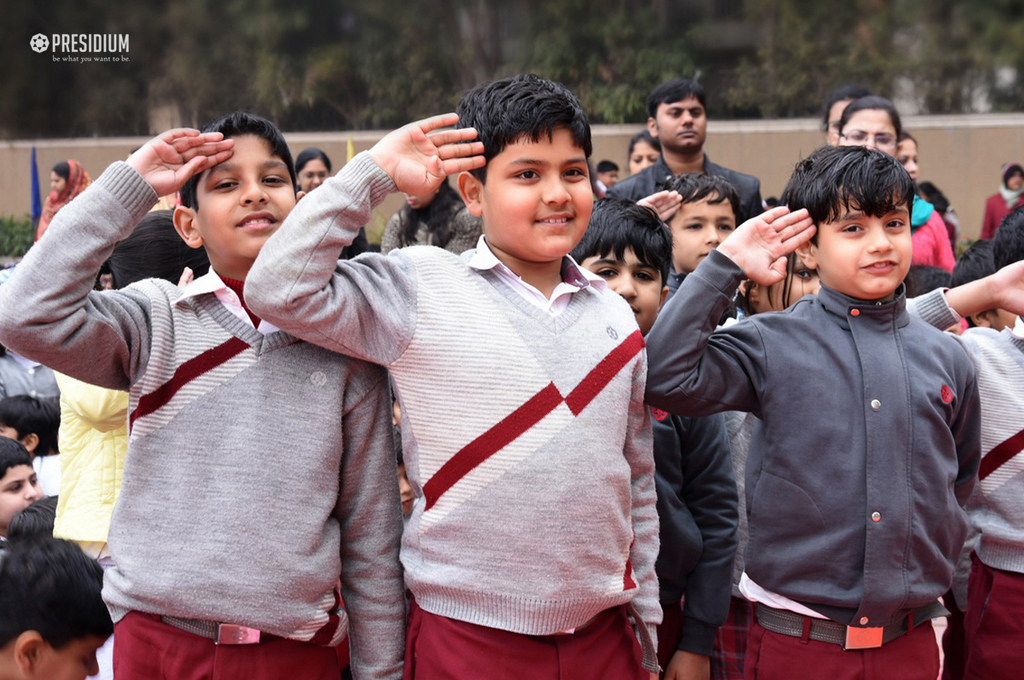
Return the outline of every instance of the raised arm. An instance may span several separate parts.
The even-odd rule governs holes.
[[[936,328],[944,329],[957,322],[959,318],[973,316],[994,308],[1006,310],[1018,316],[1024,315],[1024,260],[1007,265],[992,275],[946,290],[938,289],[912,299],[908,309]]]
[[[703,415],[729,410],[758,411],[757,393],[764,350],[758,330],[753,324],[741,323],[713,336],[721,314],[730,303],[740,282],[746,277],[768,286],[784,278],[786,255],[811,237],[813,226],[805,210],[790,213],[787,208],[776,208],[744,223],[701,263],[696,270],[685,278],[678,291],[665,307],[647,338],[649,369],[646,398],[649,404],[680,415]]]
[[[96,274],[119,240],[123,240],[157,200],[159,191],[170,192],[193,172],[230,155],[230,143],[194,130],[175,130],[155,138],[132,156],[144,173],[140,174],[127,163],[114,163],[88,189],[59,212],[45,235],[29,252],[6,284],[0,288],[0,340],[3,344],[58,371],[93,384],[125,390],[147,359],[150,303],[140,291],[92,291]]]
[[[329,349],[385,365],[397,359],[405,349],[415,326],[416,275],[411,261],[399,252],[389,256],[366,254],[353,260],[338,262],[339,254],[369,219],[373,208],[396,189],[412,194],[427,194],[450,174],[483,165],[482,144],[468,141],[477,135],[473,129],[433,131],[458,120],[453,113],[404,126],[386,136],[368,152],[357,155],[341,171],[299,202],[278,231],[267,241],[246,279],[245,299],[255,313],[291,334]]]

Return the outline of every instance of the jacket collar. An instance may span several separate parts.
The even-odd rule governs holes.
[[[901,283],[893,300],[885,302],[862,300],[848,296],[822,285],[817,297],[818,301],[835,319],[842,329],[850,329],[851,320],[862,326],[867,324],[880,330],[889,327],[900,328],[909,324],[909,314],[906,309],[906,287]]]

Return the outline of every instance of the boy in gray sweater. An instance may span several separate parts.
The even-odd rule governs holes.
[[[204,132],[174,129],[150,141],[125,162],[115,163],[82,195],[65,208],[0,291],[0,333],[3,343],[79,380],[130,392],[130,440],[121,493],[110,524],[109,544],[115,565],[106,571],[103,595],[115,622],[114,668],[119,678],[186,678],[203,668],[217,668],[217,677],[251,680],[286,676],[336,680],[340,672],[334,647],[350,632],[354,678],[400,678],[405,604],[398,550],[401,525],[386,376],[381,369],[301,341],[253,315],[240,293],[249,268],[263,245],[295,206],[294,171],[289,150],[276,126],[261,118],[237,112],[211,123]],[[205,246],[212,270],[183,288],[152,278],[118,291],[91,291],[98,268],[156,202],[181,188],[183,202],[173,219],[186,243]]]
[[[484,157],[457,181],[470,212],[483,217],[485,236],[461,257],[427,245],[339,262],[338,255],[384,196],[398,188],[408,193],[428,194],[445,176],[411,160],[406,140],[423,134],[422,124],[405,127],[356,158],[299,204],[280,232],[269,240],[247,279],[247,295],[258,313],[308,341],[388,367],[401,409],[404,462],[416,495],[401,547],[407,585],[413,596],[407,654],[407,678],[544,677],[568,666],[579,677],[646,678],[658,668],[649,635],[661,617],[654,563],[659,548],[650,421],[642,399],[646,368],[641,335],[629,306],[600,280],[566,257],[587,227],[593,203],[586,162],[591,150],[590,128],[578,100],[560,84],[526,75],[474,87],[459,104],[460,123],[479,132]],[[643,658],[626,617],[630,610],[645,641]],[[415,178],[422,186],[402,189]]]

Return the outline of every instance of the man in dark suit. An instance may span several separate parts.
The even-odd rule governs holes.
[[[705,91],[700,84],[690,79],[677,78],[663,83],[652,91],[647,100],[649,116],[648,125],[651,135],[661,141],[662,153],[658,162],[610,188],[607,195],[636,201],[663,189],[667,179],[674,175],[697,172],[722,176],[736,188],[740,196],[740,211],[738,224],[763,212],[759,180],[755,177],[734,171],[712,163],[703,151],[706,135]]]

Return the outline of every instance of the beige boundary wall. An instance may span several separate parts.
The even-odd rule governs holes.
[[[920,179],[932,181],[946,194],[959,215],[965,237],[978,237],[986,198],[998,190],[1000,165],[1008,161],[1024,162],[1024,114],[981,114],[977,115],[907,117],[903,124],[920,141]],[[706,151],[716,163],[760,177],[763,197],[780,194],[794,164],[824,141],[819,121],[807,119],[765,121],[710,121]],[[0,142],[0,215],[26,215],[30,209],[30,148],[36,147],[42,193],[48,192],[49,169],[56,163],[71,157],[83,163],[94,179],[113,160],[124,157],[147,140],[140,138],[102,138]],[[384,132],[298,133],[285,134],[294,155],[307,146],[318,146],[326,151],[337,167],[343,163],[350,136],[356,152],[368,149]],[[642,125],[594,127],[594,163],[605,158],[617,162],[625,174],[627,141]],[[371,236],[402,203],[401,196],[392,196],[380,209],[370,229]]]

